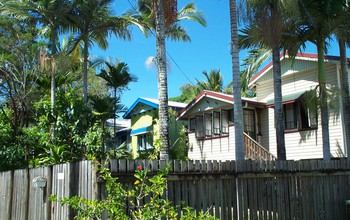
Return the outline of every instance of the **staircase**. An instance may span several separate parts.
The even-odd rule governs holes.
[[[244,133],[244,139],[245,151],[245,155],[246,159],[257,160],[276,160],[276,157],[272,154],[266,149],[256,141],[249,136],[248,134]]]

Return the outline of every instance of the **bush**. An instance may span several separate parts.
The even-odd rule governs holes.
[[[62,198],[60,202],[69,206],[77,213],[76,220],[91,219],[101,219],[103,211],[107,211],[109,219],[171,219],[191,219],[206,220],[217,219],[207,213],[201,212],[197,213],[193,208],[188,207],[182,208],[182,216],[178,216],[177,208],[180,206],[171,204],[171,202],[163,197],[166,190],[166,177],[171,165],[167,165],[165,169],[160,171],[152,177],[147,176],[148,171],[140,165],[136,169],[134,176],[136,179],[131,189],[125,190],[117,178],[113,177],[108,169],[104,167],[99,166],[99,178],[105,181],[106,187],[107,197],[100,201],[94,200],[90,200],[76,196],[69,198]],[[129,213],[125,213],[127,200],[131,205],[131,209]],[[143,203],[145,197],[149,198],[146,203]],[[51,200],[56,200],[55,196],[51,196]]]

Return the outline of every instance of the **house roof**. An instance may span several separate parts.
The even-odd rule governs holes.
[[[273,65],[273,61],[271,61],[265,66],[257,73],[252,77],[248,85],[248,87],[251,87],[255,83],[270,70],[272,69]],[[318,56],[317,54],[305,53],[298,53],[295,58],[295,59],[299,60],[303,60],[317,62],[318,60]],[[324,58],[326,62],[339,62],[340,58],[339,56],[333,56],[325,55]],[[289,55],[287,54],[281,54],[280,56],[280,60],[289,59]],[[348,63],[350,60],[348,59],[347,59]]]
[[[200,94],[195,97],[184,109],[179,112],[177,119],[178,120],[184,117],[188,111],[204,98],[207,97],[234,105],[234,100],[233,95],[217,92],[205,90],[203,90]],[[256,101],[256,98],[248,98],[242,97],[242,101],[249,103],[253,103],[263,105],[265,106],[267,104]]]
[[[158,109],[159,105],[159,100],[156,99],[139,97],[132,105],[128,110],[123,116],[124,119],[129,118],[131,114],[139,104],[144,104],[154,109]],[[169,107],[177,109],[183,109],[187,105],[184,103],[169,101],[168,104]]]

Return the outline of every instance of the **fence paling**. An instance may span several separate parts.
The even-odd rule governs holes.
[[[310,161],[245,161],[238,171],[234,161],[170,161],[172,169],[168,176],[168,198],[174,204],[179,204],[183,201],[197,210],[206,211],[221,219],[349,219],[348,210],[343,201],[350,199],[350,162],[345,160],[327,161],[312,160]],[[67,196],[78,195],[89,199],[105,197],[103,183],[96,183],[96,171],[90,160],[72,164],[62,164],[44,168],[19,170],[0,173],[0,219],[72,219],[75,215],[66,207],[54,202],[50,203],[47,198],[51,194],[55,194],[60,198]],[[133,175],[136,167],[141,164],[150,171],[151,175],[165,167],[166,161],[130,160],[112,160],[109,165],[113,174],[125,185],[132,186],[134,179]],[[47,188],[43,190],[32,187],[32,179],[39,174],[48,177]],[[127,213],[133,207],[127,207]]]

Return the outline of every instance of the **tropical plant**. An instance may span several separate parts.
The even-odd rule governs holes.
[[[206,23],[201,13],[197,11],[193,3],[189,3],[178,12],[177,9],[177,0],[138,0],[138,10],[130,11],[129,13],[130,20],[134,20],[143,25],[149,31],[155,30],[157,66],[158,70],[158,89],[159,111],[159,134],[162,141],[163,142],[160,154],[160,159],[169,159],[169,133],[168,110],[168,90],[167,79],[166,56],[166,52],[165,39],[189,41],[190,39],[184,28],[179,25],[180,20],[191,20],[196,21],[204,26]]]
[[[243,34],[240,40],[240,48],[259,47],[271,49],[272,53],[273,71],[274,93],[274,106],[277,149],[277,156],[279,160],[286,160],[286,155],[284,131],[283,109],[282,105],[281,70],[280,53],[281,49],[288,49],[289,54],[292,58],[300,47],[298,39],[294,34],[295,20],[291,19],[290,15],[294,13],[296,6],[295,1],[282,1],[278,0],[266,1],[244,0],[242,6],[243,11],[242,13],[244,20],[248,22],[248,25],[241,31]]]
[[[265,47],[262,47],[258,48],[254,48],[248,51],[248,57],[244,59],[243,60],[243,64],[244,68],[241,72],[240,78],[241,82],[242,94],[243,97],[254,97],[255,95],[255,91],[249,89],[248,86],[251,79],[253,75],[257,73],[263,62],[267,61],[271,56],[271,50]]]
[[[243,131],[244,133],[243,116],[243,110],[241,98],[240,76],[239,67],[239,49],[238,45],[237,22],[237,13],[236,0],[230,0],[229,4],[230,10],[230,18],[231,40],[231,48],[232,64],[232,68],[233,88],[232,88],[234,100],[234,112],[235,134],[235,155],[237,161],[241,161],[245,160],[244,136]]]
[[[326,40],[331,37],[331,35],[344,21],[342,14],[347,2],[346,0],[328,0],[324,1],[312,0],[304,1],[306,0],[298,0],[300,15],[300,22],[301,22],[299,31],[303,39],[311,42],[316,45],[318,56],[318,70],[319,92],[321,116],[322,132],[323,154],[323,160],[331,160],[329,134],[329,117],[327,97],[325,66],[324,56],[327,49]]]
[[[109,219],[133,219],[137,220],[146,219],[167,219],[171,220],[179,219],[183,220],[187,219],[202,220],[214,220],[216,218],[207,213],[201,211],[197,213],[193,208],[185,207],[182,210],[182,216],[177,213],[180,204],[174,205],[168,200],[163,197],[166,190],[166,185],[167,175],[170,169],[170,165],[168,163],[165,169],[159,170],[157,174],[149,178],[148,170],[145,170],[141,164],[138,165],[134,175],[135,179],[133,186],[125,189],[118,179],[112,176],[108,168],[100,166],[98,167],[99,177],[100,181],[105,181],[107,196],[104,200],[91,200],[76,196],[69,198],[63,198],[58,201],[69,206],[78,214],[74,217],[79,220],[87,219],[102,219],[102,212],[107,212]],[[125,212],[127,201],[130,205],[130,214],[126,214]],[[50,199],[53,201],[57,201],[57,197],[51,194]]]
[[[350,44],[350,39],[349,26],[350,24],[348,19],[344,19],[344,23],[340,25],[335,31],[335,34],[338,41],[340,56],[341,88],[343,93],[342,98],[342,112],[344,116],[344,125],[345,123],[344,129],[345,143],[347,143],[347,152],[350,152],[350,138],[350,111],[347,110],[350,109],[349,86],[348,81],[349,83],[348,74],[346,46]],[[344,5],[342,13],[342,17],[347,17],[350,15],[349,10],[349,5]],[[350,153],[348,153],[347,157],[350,161]]]
[[[108,87],[112,88],[113,90],[113,94],[115,101],[114,103],[117,104],[118,96],[117,92],[121,93],[123,90],[128,88],[128,84],[131,82],[135,82],[137,81],[137,77],[132,75],[130,72],[128,67],[126,63],[122,62],[118,62],[114,65],[108,62],[104,62],[107,68],[106,69],[102,69],[98,76],[102,78],[106,81]],[[115,108],[114,115],[114,132],[115,142],[116,140],[116,126],[117,110],[120,112],[123,108],[119,103],[119,108]]]
[[[175,97],[169,98],[169,101],[173,101],[177,102],[188,103],[192,101],[198,94],[198,87],[195,85],[189,84],[191,83],[187,83],[180,87],[181,94],[179,96]]]
[[[223,79],[220,70],[212,70],[208,73],[207,71],[204,71],[201,73],[205,76],[206,80],[207,81],[202,81],[202,82],[197,79],[196,78],[197,85],[200,91],[203,90],[208,90],[218,92],[223,92],[224,88],[223,87]]]
[[[87,103],[88,97],[88,78],[89,48],[93,46],[95,42],[100,49],[106,49],[108,46],[107,38],[113,34],[118,37],[125,40],[130,39],[130,35],[127,29],[128,22],[124,19],[120,17],[113,17],[110,7],[113,0],[74,0],[74,8],[69,18],[72,31],[76,33],[73,42],[73,49],[77,47],[81,44],[83,44],[83,97],[84,103]]]
[[[22,18],[31,19],[39,24],[41,28],[41,33],[48,41],[48,46],[50,53],[49,57],[51,64],[51,102],[53,108],[55,104],[56,81],[55,83],[56,67],[55,59],[57,51],[58,34],[62,32],[63,28],[66,23],[65,19],[70,11],[71,9],[70,1],[66,0],[54,0],[50,1],[42,0],[27,0],[22,2],[8,1],[8,4],[5,3],[4,8],[5,8],[4,12],[9,13],[18,17]]]

